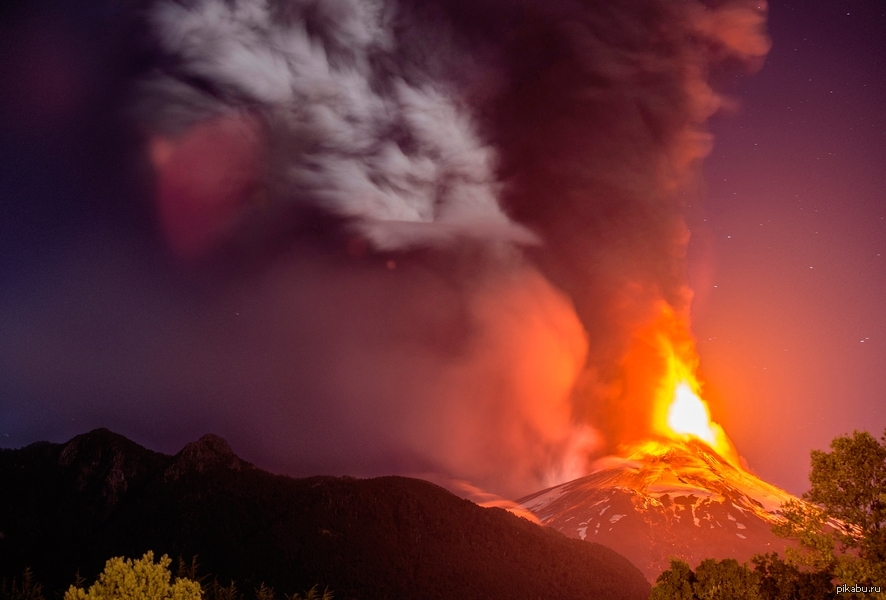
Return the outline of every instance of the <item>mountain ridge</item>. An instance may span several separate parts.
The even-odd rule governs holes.
[[[209,435],[189,444],[174,456],[154,452],[107,430],[96,430],[60,444],[38,443],[19,450],[0,450],[0,486],[14,491],[0,496],[0,577],[17,577],[26,566],[56,595],[70,584],[78,569],[87,578],[94,577],[111,555],[139,556],[146,550],[187,558],[196,555],[205,570],[225,580],[235,579],[241,589],[251,589],[263,582],[287,593],[327,584],[339,600],[385,598],[571,598],[594,597],[630,600],[648,597],[650,587],[636,567],[609,548],[570,539],[499,509],[482,508],[429,482],[400,477],[385,477],[365,480],[319,476],[302,479],[270,474],[238,458],[223,439]]]

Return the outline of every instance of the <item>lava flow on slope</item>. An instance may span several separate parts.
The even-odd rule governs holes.
[[[595,471],[589,475],[520,499],[518,503],[538,517],[541,522],[569,536],[603,544],[628,557],[652,581],[668,566],[670,557],[680,558],[694,565],[706,558],[734,558],[744,562],[756,553],[782,551],[790,543],[773,535],[770,527],[779,520],[780,505],[794,497],[729,463],[701,441],[650,441],[625,449],[622,455],[604,458],[594,464]]]
[[[616,455],[596,460],[587,476],[529,495],[517,501],[520,507],[534,514],[544,525],[555,528],[566,535],[607,545],[632,560],[652,582],[667,567],[672,556],[696,565],[704,558],[749,560],[756,553],[783,551],[790,542],[775,536],[770,528],[780,520],[781,505],[796,497],[755,477],[744,468],[736,450],[721,426],[711,421],[709,409],[700,394],[700,384],[695,375],[697,360],[688,327],[670,311],[663,311],[660,319],[643,335],[644,356],[654,356],[655,368],[641,368],[634,372],[657,373],[656,383],[651,386],[652,408],[647,438],[621,445]]]

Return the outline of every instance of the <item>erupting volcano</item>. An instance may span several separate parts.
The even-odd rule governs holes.
[[[796,498],[748,473],[723,428],[711,420],[709,407],[701,396],[701,386],[695,375],[697,360],[690,337],[671,337],[674,331],[688,331],[670,309],[664,309],[654,325],[639,337],[643,351],[629,353],[629,359],[644,355],[647,365],[625,365],[628,373],[655,371],[654,365],[663,368],[654,392],[649,437],[623,443],[615,454],[595,461],[589,475],[521,498],[518,503],[543,523],[571,537],[605,544],[631,559],[652,582],[668,565],[670,557],[678,557],[694,565],[706,558],[734,558],[744,562],[757,553],[783,551],[788,542],[773,535],[770,527],[779,520],[780,505]]]
[[[754,72],[769,51],[765,2],[746,0],[633,0],[629,2],[554,0],[153,0],[112,39],[134,40],[131,74],[94,102],[96,116],[125,96],[128,131],[117,143],[133,153],[117,167],[132,177],[122,189],[98,179],[95,190],[116,190],[105,200],[110,213],[132,196],[130,213],[88,214],[85,200],[57,222],[106,224],[108,230],[45,234],[59,249],[40,269],[22,268],[4,327],[0,391],[28,408],[15,410],[13,443],[33,441],[35,414],[48,437],[106,426],[174,446],[209,430],[223,435],[260,466],[294,476],[420,474],[463,481],[508,498],[592,473],[523,500],[543,522],[622,551],[654,576],[671,553],[689,558],[751,554],[762,549],[778,503],[790,497],[745,473],[733,446],[704,403],[689,320],[688,247],[693,202],[701,201],[701,162],[713,147],[707,119],[732,104],[719,88],[733,70]],[[86,171],[105,172],[105,159],[124,152],[108,146]],[[68,140],[109,124],[89,121],[62,136]],[[44,215],[24,213],[22,232]],[[45,185],[41,160],[34,181]]]

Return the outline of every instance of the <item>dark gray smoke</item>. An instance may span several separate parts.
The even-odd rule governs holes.
[[[708,84],[713,70],[751,64],[766,55],[765,4],[745,1],[550,1],[191,0],[153,2],[146,11],[146,42],[124,106],[140,132],[140,151],[151,215],[139,231],[156,231],[166,249],[121,227],[121,218],[85,225],[13,278],[15,290],[4,294],[0,372],[5,383],[0,420],[17,442],[105,425],[167,450],[212,429],[252,461],[290,473],[433,473],[465,479],[504,494],[519,494],[581,473],[589,456],[645,428],[646,407],[625,404],[623,361],[637,330],[655,319],[663,301],[680,313],[688,311],[684,256],[688,237],[682,206],[695,192],[695,168],[712,144],[704,122],[723,102]]]

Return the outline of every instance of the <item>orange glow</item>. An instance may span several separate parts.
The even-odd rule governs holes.
[[[674,398],[667,411],[667,424],[674,433],[693,435],[712,445],[715,444],[715,436],[711,428],[709,411],[706,405],[691,388],[687,382],[681,382],[677,386],[674,394]]]
[[[734,446],[720,425],[711,420],[710,408],[703,398],[701,386],[696,374],[698,360],[694,340],[689,332],[688,317],[675,311],[662,301],[658,316],[642,333],[643,344],[656,359],[649,361],[656,367],[646,369],[643,373],[657,382],[650,391],[653,397],[652,412],[652,432],[662,437],[677,441],[701,440],[730,464],[740,468],[740,460]]]

